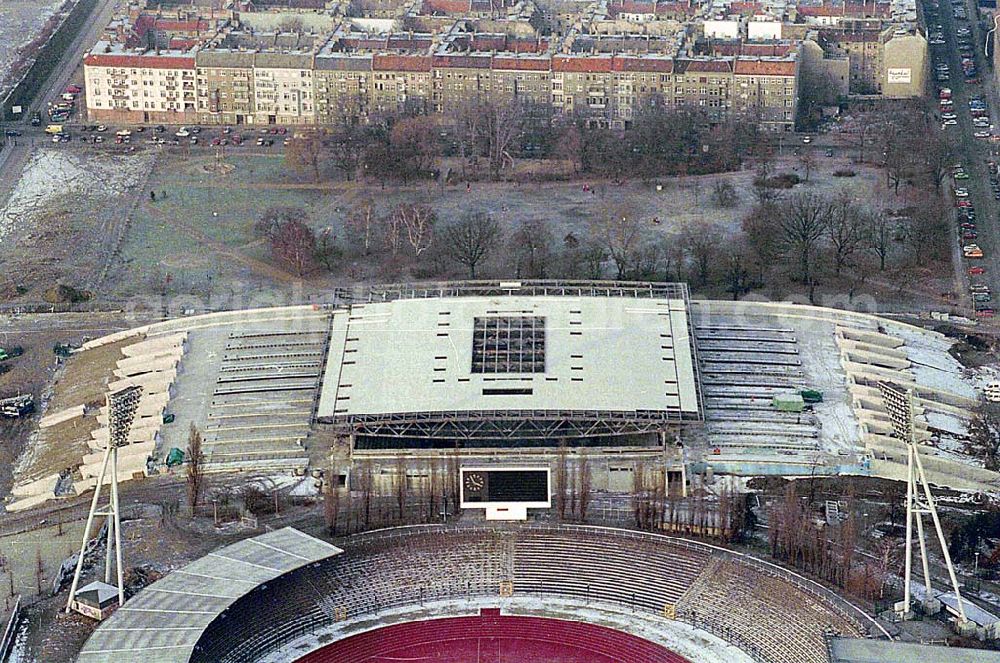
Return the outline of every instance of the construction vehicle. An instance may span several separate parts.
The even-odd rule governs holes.
[[[4,361],[13,358],[21,356],[23,353],[23,349],[19,346],[14,346],[8,350],[0,347],[0,361]]]
[[[29,415],[34,412],[34,402],[31,394],[25,394],[3,399],[0,399],[0,417],[9,418],[17,418]]]

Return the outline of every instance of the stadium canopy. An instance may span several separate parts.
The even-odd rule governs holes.
[[[331,337],[317,414],[318,420],[354,433],[394,437],[455,438],[576,437],[651,432],[672,424],[700,420],[702,411],[687,289],[684,284],[654,283],[538,281],[513,282],[487,281],[376,287],[332,315]]]
[[[918,661],[922,663],[998,663],[1000,656],[995,652],[966,648],[961,648],[882,640],[835,637],[830,639],[831,663],[913,663]]]
[[[186,663],[207,626],[237,600],[258,586],[299,568],[341,553],[341,549],[307,535],[290,526],[235,543],[202,557],[145,588],[130,599],[98,627],[85,644],[77,659],[79,663]]]

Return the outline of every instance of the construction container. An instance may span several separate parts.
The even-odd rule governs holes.
[[[805,402],[803,398],[800,394],[795,393],[793,394],[781,394],[773,396],[772,405],[775,409],[784,412],[789,412],[800,413],[804,410]]]
[[[178,466],[182,464],[184,459],[184,451],[176,447],[170,449],[166,461],[167,466],[170,467]]]
[[[803,400],[807,404],[814,404],[823,402],[823,392],[811,389],[805,389],[799,392]]]

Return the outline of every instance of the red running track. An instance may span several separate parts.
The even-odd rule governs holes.
[[[686,659],[661,646],[632,635],[604,627],[580,622],[534,617],[502,616],[495,610],[482,610],[481,616],[448,618],[398,624],[356,635],[328,645],[299,659],[297,663],[688,663]]]

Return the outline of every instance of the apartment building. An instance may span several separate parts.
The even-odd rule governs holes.
[[[887,98],[905,98],[921,96],[925,92],[929,60],[927,39],[918,31],[895,26],[883,27],[877,24],[844,28],[824,28],[808,35],[803,43],[803,64],[807,71],[822,73],[835,81],[843,78],[845,67],[847,72],[847,93],[851,95],[880,96]]]
[[[797,93],[798,63],[794,53],[779,57],[723,57],[675,58],[656,55],[523,55],[513,54],[437,55],[328,53],[314,55],[223,52],[206,50],[184,57],[145,55],[89,55],[85,61],[88,115],[94,121],[134,123],[300,125],[364,122],[373,115],[404,113],[451,113],[478,98],[549,106],[558,113],[583,117],[599,125],[626,127],[642,105],[656,102],[675,107],[689,106],[704,109],[711,121],[721,121],[735,114],[755,118],[768,130],[789,130],[794,122]]]
[[[84,58],[88,113],[93,117],[137,124],[171,122],[176,118],[193,117],[196,111],[197,99],[195,58],[189,54],[160,52],[140,55],[118,54],[89,54]]]

